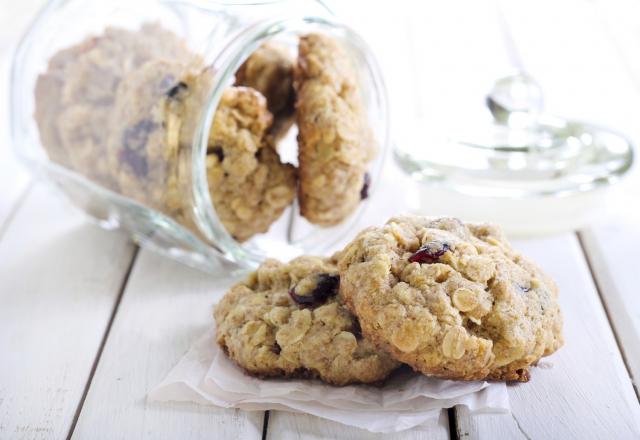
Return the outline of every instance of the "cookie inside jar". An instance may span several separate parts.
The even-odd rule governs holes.
[[[264,38],[235,69],[232,77],[221,75],[219,66],[192,50],[184,39],[157,23],[146,23],[135,30],[112,26],[52,55],[45,71],[38,76],[35,88],[35,119],[42,144],[51,161],[120,196],[168,217],[200,240],[219,247],[220,231],[212,234],[206,229],[218,226],[235,243],[253,242],[276,228],[289,244],[313,238],[313,230],[344,224],[368,196],[372,178],[369,166],[379,148],[370,126],[356,71],[348,54],[337,38],[322,32],[297,33],[293,39]],[[198,182],[206,182],[206,191],[196,194]],[[197,136],[205,131],[204,143]]]

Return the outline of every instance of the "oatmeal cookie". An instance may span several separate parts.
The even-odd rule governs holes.
[[[300,186],[298,196],[302,215],[314,224],[329,226],[338,224],[354,211],[366,193],[367,186],[366,181],[367,162],[373,158],[376,148],[372,133],[367,122],[366,110],[362,103],[356,74],[345,51],[335,40],[320,34],[310,34],[300,38],[298,62],[294,74],[294,85],[296,92],[296,117],[298,128]]]
[[[274,120],[270,132],[276,140],[282,138],[287,132],[293,123],[295,94],[293,88],[293,72],[295,61],[293,57],[286,46],[271,42],[267,42],[258,48],[243,64],[236,73],[236,85],[250,87],[258,91],[266,98],[269,111],[273,114]]]
[[[245,282],[237,284],[227,293],[215,309],[215,317],[217,325],[217,342],[234,362],[250,374],[265,377],[316,377],[330,384],[340,385],[377,382],[386,378],[399,364],[360,335],[358,322],[343,304],[338,292],[340,281],[334,261],[322,258],[305,256],[297,258],[286,264],[273,260],[266,260]]]
[[[272,117],[267,108],[266,99],[258,92],[248,87],[231,87],[224,92],[215,115],[209,139],[209,148],[207,156],[207,171],[209,188],[217,215],[227,230],[236,240],[245,241],[257,233],[266,232],[270,226],[292,202],[295,195],[296,183],[296,170],[292,165],[282,163],[267,132],[272,123]]]
[[[562,320],[557,300],[557,286],[538,267],[514,250],[497,227],[483,224],[464,224],[456,219],[407,216],[393,218],[383,227],[366,229],[338,255],[342,292],[348,306],[360,321],[364,335],[402,362],[427,375],[448,379],[469,380],[485,379],[511,381],[528,381],[529,367],[543,356],[550,355],[562,345]]]
[[[191,95],[194,83],[188,79],[198,76],[191,72],[191,68],[181,63],[168,61],[150,61],[128,75],[119,85],[111,115],[109,140],[107,146],[110,167],[122,194],[150,207],[175,217],[181,212],[185,188],[181,186],[180,161],[184,161],[180,134],[186,117],[185,102]],[[186,176],[182,176],[185,184],[189,181]]]
[[[42,143],[52,160],[85,176],[109,188],[117,190],[118,186],[112,175],[106,156],[107,141],[109,134],[109,121],[119,83],[133,70],[154,59],[165,59],[188,63],[195,57],[178,36],[156,24],[146,24],[136,31],[108,27],[103,34],[89,38],[74,46],[59,51],[50,59],[47,71],[38,77],[35,90],[35,117]]]

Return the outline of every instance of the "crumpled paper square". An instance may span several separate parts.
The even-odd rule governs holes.
[[[316,380],[261,379],[248,376],[224,354],[215,341],[215,326],[212,326],[189,350],[163,381],[149,393],[148,398],[153,401],[171,401],[190,402],[251,410],[281,410],[306,413],[355,427],[382,433],[396,432],[437,422],[442,409],[464,404],[473,412],[509,412],[507,388],[501,383],[448,381],[430,378],[403,369],[394,374],[382,387],[359,385],[339,387],[330,386]]]

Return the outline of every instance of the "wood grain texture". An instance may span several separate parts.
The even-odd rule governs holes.
[[[247,412],[207,406],[146,402],[146,394],[160,383],[189,347],[212,323],[212,306],[216,298],[212,294],[214,287],[231,281],[221,281],[155,254],[141,250],[130,277],[73,435],[76,439],[111,439],[115,438],[138,439],[146,438],[155,439],[253,439],[261,438],[264,412]]]
[[[609,224],[587,229],[580,232],[580,237],[589,262],[591,270],[595,278],[612,325],[616,333],[619,344],[635,383],[637,394],[640,387],[640,297],[638,293],[638,274],[640,270],[640,258],[634,256],[637,252],[640,241],[640,231],[637,226],[619,224],[613,225]],[[627,255],[627,258],[619,258],[618,255]]]
[[[469,417],[465,411],[459,409],[457,419],[458,431],[461,438],[512,438],[545,439],[638,438],[640,434],[640,407],[621,357],[579,244],[574,234],[567,234],[556,237],[517,242],[516,247],[536,262],[557,281],[560,291],[560,304],[563,312],[565,345],[555,354],[542,360],[539,368],[533,369],[530,383],[509,386],[512,415]]]
[[[637,256],[637,250],[640,243],[640,167],[636,166],[634,171],[613,195],[615,199],[609,208],[609,218],[580,232],[580,237],[589,260],[591,269],[595,277],[629,369],[634,378],[637,394],[640,388],[640,297],[638,293],[637,275],[640,268],[640,260]],[[622,121],[626,132],[630,134],[636,145],[640,145],[640,127],[637,122],[640,111],[640,59],[637,55],[640,47],[640,29],[637,25],[637,18],[640,11],[640,3],[630,0],[613,0],[607,1],[595,0],[592,5],[593,12],[602,24],[602,32],[597,35],[609,42],[610,51],[619,61],[628,77],[621,85],[617,78],[612,78],[611,87],[618,104],[607,109],[617,121]]]
[[[357,439],[370,440],[378,439],[390,440],[449,439],[449,428],[447,411],[443,410],[440,419],[427,427],[390,434],[377,434],[305,414],[276,411],[271,411],[268,424],[267,435],[267,440],[283,440],[302,439],[306,440],[335,439],[353,440]]]
[[[133,247],[123,234],[109,233],[87,224],[82,216],[53,196],[50,189],[38,184],[30,193],[8,227],[0,245],[0,438],[20,439],[63,438],[67,435],[83,392],[133,253]]]

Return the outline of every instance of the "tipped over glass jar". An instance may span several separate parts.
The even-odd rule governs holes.
[[[203,0],[110,1],[73,0],[50,2],[38,16],[19,45],[13,63],[10,113],[13,143],[18,155],[35,170],[54,182],[71,200],[107,228],[124,228],[141,244],[193,266],[215,272],[225,260],[249,269],[268,256],[289,258],[301,253],[320,253],[353,227],[375,189],[388,145],[387,97],[378,66],[363,39],[329,12],[321,2],[310,0],[231,2]]]

